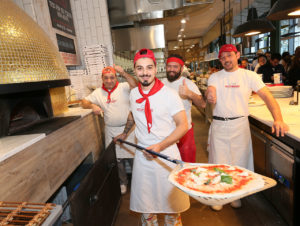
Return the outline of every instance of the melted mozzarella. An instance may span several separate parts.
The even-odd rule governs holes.
[[[211,182],[211,184],[216,184],[220,183],[221,179],[221,176],[219,175],[215,177],[214,177]]]
[[[249,176],[248,172],[243,172],[236,175],[241,176],[245,177]]]
[[[207,169],[199,167],[196,169],[196,173],[199,173],[207,171]]]

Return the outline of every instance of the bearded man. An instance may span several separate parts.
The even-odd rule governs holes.
[[[169,56],[167,60],[166,67],[167,78],[163,79],[162,81],[166,86],[176,90],[181,98],[187,115],[188,123],[188,132],[181,138],[177,144],[181,155],[182,160],[186,162],[196,162],[196,146],[194,138],[194,133],[191,114],[191,108],[193,103],[198,109],[205,108],[206,104],[197,86],[190,80],[182,76],[182,72],[184,67],[184,60],[180,55],[174,54]]]

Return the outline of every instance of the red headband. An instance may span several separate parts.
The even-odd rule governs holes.
[[[110,66],[106,67],[102,70],[102,75],[107,74],[111,74],[109,73],[116,74],[116,72],[114,68]]]
[[[181,58],[173,57],[171,57],[167,59],[167,64],[171,62],[175,62],[181,64],[179,65],[184,66],[184,64],[183,60],[179,59]]]
[[[153,60],[155,65],[156,65],[156,60],[154,54],[151,50],[145,48],[140,50],[139,50],[134,57],[134,65],[138,59],[143,58],[149,58]],[[145,52],[145,54],[140,54],[144,52]]]

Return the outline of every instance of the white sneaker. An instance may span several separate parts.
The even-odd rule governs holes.
[[[127,191],[127,186],[123,184],[120,185],[121,190],[121,194],[125,194]]]
[[[234,208],[240,208],[242,205],[241,200],[239,199],[237,200],[236,200],[232,202],[231,203],[230,205]]]
[[[212,208],[212,209],[216,211],[218,211],[222,210],[223,206],[221,205],[215,205],[210,207]]]

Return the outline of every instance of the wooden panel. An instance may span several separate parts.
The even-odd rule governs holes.
[[[43,139],[8,159],[0,163],[0,201],[19,201],[42,202],[46,202],[84,159],[92,151],[95,160],[99,158],[100,150],[104,147],[100,127],[100,122],[98,118],[92,114],[79,119],[50,134]]]
[[[106,225],[112,225],[117,212],[121,196],[115,150],[115,146],[112,142],[103,153],[85,178],[81,182],[79,187],[71,196],[70,202],[73,224],[77,226],[83,226],[87,225],[91,226]]]
[[[43,160],[42,153],[42,149],[31,149],[22,152],[0,163],[0,200],[5,201],[29,201],[29,200],[33,202],[37,201],[34,194],[41,192],[39,191],[44,191],[39,195],[41,199],[45,199],[45,194],[49,193],[50,189],[47,181],[40,178],[46,178],[46,174],[44,169],[41,160]]]

